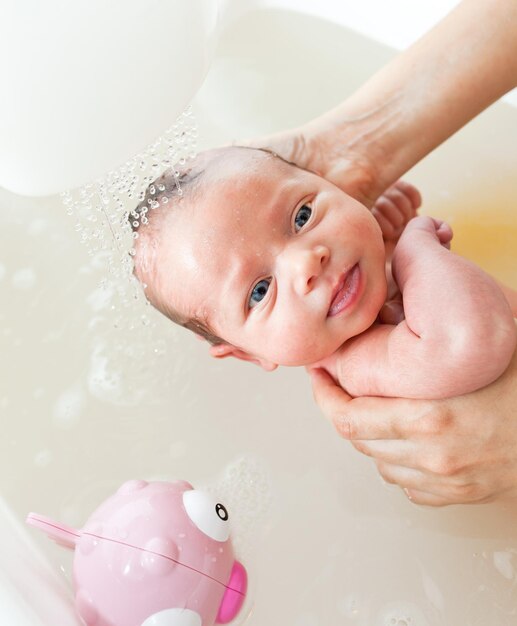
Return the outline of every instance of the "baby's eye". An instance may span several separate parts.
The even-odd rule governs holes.
[[[250,308],[254,307],[257,304],[264,298],[267,293],[269,286],[271,282],[271,279],[262,279],[255,285],[250,296],[248,304]]]
[[[297,211],[294,222],[295,226],[295,231],[298,232],[309,220],[311,216],[312,212],[312,208],[307,204],[305,204]]]

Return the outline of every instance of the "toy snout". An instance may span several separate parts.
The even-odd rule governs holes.
[[[220,605],[217,617],[216,622],[220,624],[225,624],[234,619],[239,612],[246,596],[247,586],[247,573],[245,568],[239,561],[235,561],[233,566],[228,584]]]
[[[70,549],[75,549],[77,543],[80,538],[80,532],[77,530],[55,521],[51,519],[35,513],[29,513],[26,520],[26,523],[46,533],[48,537],[60,545]]]

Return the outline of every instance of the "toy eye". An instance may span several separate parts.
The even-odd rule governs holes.
[[[183,493],[183,504],[188,515],[191,520],[201,532],[213,539],[220,542],[226,541],[230,535],[229,515],[225,506],[219,502],[210,494],[197,490],[188,490]]]
[[[225,506],[219,503],[217,503],[215,509],[216,513],[221,520],[224,521],[228,521],[229,517],[228,512]]]

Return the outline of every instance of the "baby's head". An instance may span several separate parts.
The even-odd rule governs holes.
[[[386,296],[385,251],[380,228],[369,210],[323,178],[287,162],[271,152],[243,147],[229,147],[200,153],[178,180],[183,194],[178,196],[174,174],[168,171],[153,184],[136,212],[154,205],[145,214],[147,223],[139,226],[135,258],[135,275],[146,287],[146,295],[153,305],[172,320],[190,329],[210,342],[212,355],[217,357],[232,356],[257,363],[266,369],[273,369],[278,365],[305,365],[315,363],[331,354],[348,339],[364,331],[374,322]]]

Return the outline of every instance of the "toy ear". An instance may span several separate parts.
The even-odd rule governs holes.
[[[210,347],[209,351],[211,356],[215,358],[223,358],[232,357],[253,363],[261,367],[266,371],[274,371],[279,365],[272,362],[253,355],[230,344],[225,343],[216,345]]]
[[[75,549],[76,544],[80,537],[79,531],[38,514],[31,513],[27,516],[26,523],[46,533],[48,537],[64,547],[71,549]]]

